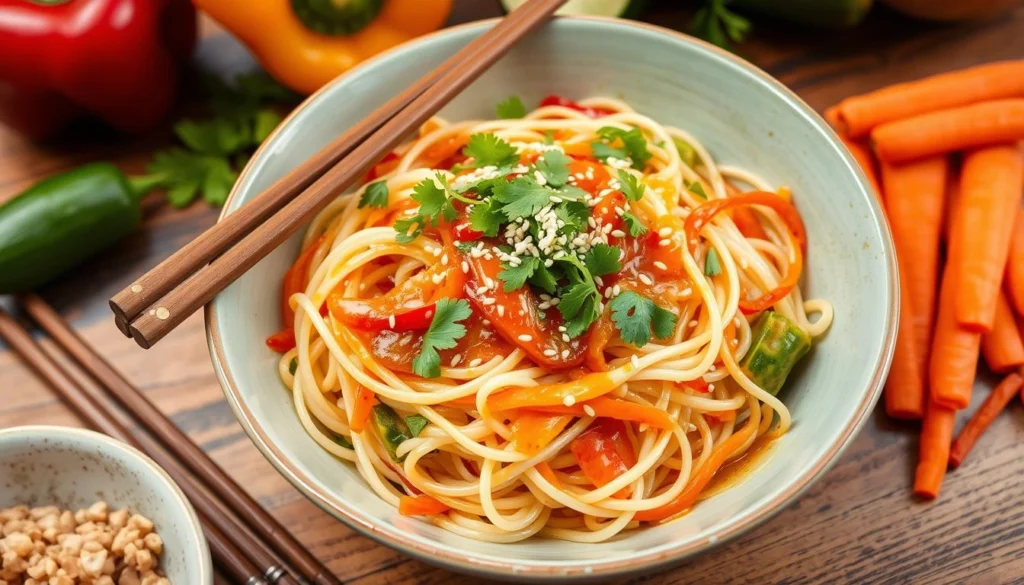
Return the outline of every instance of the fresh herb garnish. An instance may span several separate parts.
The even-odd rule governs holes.
[[[405,417],[405,422],[411,433],[412,437],[417,437],[429,423],[428,419],[419,414],[416,414]]]
[[[622,216],[627,228],[629,234],[633,237],[637,237],[646,233],[648,230],[641,220],[630,212],[624,212]]]
[[[388,205],[389,190],[385,181],[377,181],[367,185],[358,203],[358,208],[370,207],[377,208],[386,208]]]
[[[641,171],[652,155],[647,147],[647,140],[638,128],[633,128],[627,131],[616,127],[607,126],[598,129],[597,134],[600,140],[591,142],[591,148],[595,157],[603,161],[612,158],[631,161],[632,167]]]
[[[577,337],[587,331],[592,323],[598,319],[600,313],[597,307],[600,296],[592,280],[588,282],[579,282],[569,287],[562,295],[558,308],[565,320],[566,333],[571,337]]]
[[[295,375],[298,365],[297,358],[293,358],[290,360],[289,365],[289,372],[291,375]]]
[[[556,191],[539,184],[532,176],[521,176],[510,181],[499,183],[493,189],[495,199],[503,205],[501,209],[509,220],[534,217],[542,208],[552,203],[551,197],[557,197],[562,200],[581,200],[586,194],[579,189],[565,189]]]
[[[687,142],[678,138],[673,138],[673,142],[679,154],[680,158],[684,164],[691,168],[695,167],[698,159],[697,151]]]
[[[704,200],[708,200],[708,195],[704,190],[702,184],[698,181],[693,181],[687,185],[687,189],[694,194]]]
[[[727,0],[707,0],[706,4],[695,14],[690,26],[690,32],[695,35],[725,49],[731,49],[730,41],[738,43],[743,42],[751,27],[750,22],[727,8]]]
[[[517,96],[513,95],[498,103],[496,107],[496,111],[498,119],[514,119],[523,118],[527,112],[526,108],[521,99]]]
[[[346,437],[339,435],[334,435],[333,439],[335,443],[342,447],[350,450],[354,450],[354,446]]]
[[[515,147],[491,133],[478,133],[471,136],[462,154],[474,160],[470,168],[477,168],[487,166],[494,166],[499,167],[516,164],[518,160],[518,153]]]
[[[497,235],[501,225],[505,219],[504,215],[500,212],[500,203],[493,198],[488,198],[486,201],[473,205],[470,210],[469,217],[470,224],[472,229],[483,234],[488,237],[493,237]]]
[[[619,169],[617,174],[620,182],[620,190],[629,201],[640,201],[643,197],[645,190],[645,185],[638,180],[636,176],[624,170]]]
[[[606,244],[597,244],[585,253],[585,264],[592,276],[602,276],[619,272],[621,268],[619,259],[620,255],[620,248]]]
[[[721,267],[719,258],[715,249],[713,248],[709,248],[705,258],[704,274],[708,276],[715,276],[721,274]]]
[[[420,354],[413,360],[413,370],[415,374],[425,378],[434,378],[440,376],[440,357],[438,350],[453,348],[466,333],[466,327],[458,322],[469,318],[472,312],[466,299],[454,300],[445,298],[436,303],[436,312],[429,327],[424,335]]]
[[[561,150],[547,150],[539,159],[536,163],[536,167],[544,178],[547,185],[554,187],[561,187],[566,184],[569,176],[568,164],[570,160]]]
[[[540,258],[531,256],[521,257],[521,263],[515,267],[507,263],[503,263],[504,269],[498,274],[498,278],[504,282],[504,292],[510,292],[522,288],[533,275],[541,264]]]
[[[666,339],[672,335],[677,321],[677,316],[669,310],[659,307],[652,300],[632,291],[626,291],[616,296],[609,304],[612,320],[618,329],[623,340],[637,347],[644,347],[651,339],[653,329],[654,336],[659,339]]]

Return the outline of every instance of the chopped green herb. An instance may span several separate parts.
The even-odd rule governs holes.
[[[472,312],[467,301],[463,299],[455,301],[445,298],[437,302],[435,314],[429,327],[424,335],[420,354],[413,360],[413,369],[414,373],[425,378],[434,378],[440,376],[440,360],[439,349],[451,349],[466,333],[466,327],[458,322],[469,318]]]
[[[715,249],[710,247],[706,255],[704,269],[704,274],[708,276],[715,276],[721,274],[721,267],[719,258]]]
[[[731,49],[730,41],[738,43],[743,42],[751,27],[750,22],[727,8],[727,0],[707,0],[706,4],[695,14],[690,26],[690,33],[725,49]]]
[[[350,450],[354,450],[354,446],[347,438],[341,435],[337,435],[333,437],[334,442],[342,447]]]
[[[298,365],[297,358],[293,358],[290,360],[289,365],[289,372],[291,375],[295,375]]]
[[[542,263],[539,263],[537,267],[529,279],[528,282],[549,294],[555,293],[557,286],[557,279],[551,270]]]
[[[554,143],[554,130],[545,130],[544,135],[544,143],[549,145]]]
[[[532,256],[520,257],[521,262],[517,267],[503,262],[504,269],[498,274],[498,278],[504,282],[504,292],[510,292],[522,288],[541,264],[540,258]]]
[[[419,414],[416,414],[405,417],[405,421],[411,433],[412,437],[418,437],[422,431],[429,423],[428,419]]]
[[[585,257],[585,264],[592,276],[602,276],[619,272],[621,268],[619,259],[621,250],[617,247],[601,243],[599,243],[586,252]]]
[[[478,133],[470,136],[467,146],[463,150],[463,154],[473,159],[473,167],[495,166],[499,167],[509,165],[515,165],[518,161],[517,149],[507,142],[499,138],[492,133]]]
[[[642,170],[652,155],[647,147],[647,140],[638,128],[633,128],[627,131],[616,127],[607,126],[599,129],[596,134],[603,140],[590,143],[595,157],[605,161],[609,158],[627,159],[631,160],[634,169]],[[617,142],[623,146],[612,146]]]
[[[620,168],[617,173],[620,184],[620,190],[627,199],[634,202],[642,199],[645,191],[645,185],[638,180],[636,176]]]
[[[469,219],[472,229],[489,237],[493,237],[497,235],[505,218],[500,211],[500,204],[493,198],[489,198],[484,201],[472,206],[469,213]]]
[[[496,107],[496,111],[498,119],[514,119],[523,118],[527,112],[526,108],[521,99],[517,96],[513,95],[503,101],[498,103]]]
[[[376,181],[368,185],[361,196],[358,204],[358,208],[370,207],[377,208],[386,208],[388,204],[389,191],[385,181]]]
[[[396,242],[403,244],[407,244],[412,242],[421,235],[425,226],[422,216],[417,215],[412,217],[397,220],[394,225],[396,233]]]
[[[644,347],[651,339],[653,327],[654,336],[660,339],[666,339],[672,335],[678,317],[673,313],[656,305],[652,300],[632,291],[626,291],[616,296],[609,304],[612,320],[618,329],[623,340],[638,347]]]
[[[568,165],[570,160],[564,153],[558,150],[547,150],[539,159],[536,163],[537,168],[545,179],[547,185],[554,187],[561,187],[567,182],[569,175]]]
[[[698,159],[697,151],[687,142],[678,138],[673,138],[673,142],[683,163],[689,167],[694,168]]]
[[[701,183],[698,181],[694,181],[687,185],[688,190],[704,200],[708,199],[707,193],[704,190]]]
[[[622,217],[627,227],[629,234],[633,237],[637,237],[646,233],[648,229],[641,220],[630,212],[624,212]]]

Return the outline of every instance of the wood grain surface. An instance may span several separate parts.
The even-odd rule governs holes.
[[[1016,399],[980,442],[962,467],[948,476],[939,502],[918,503],[909,496],[916,445],[916,426],[892,423],[878,410],[832,469],[797,502],[753,531],[681,567],[635,581],[660,584],[729,583],[1024,583],[1024,412]],[[154,348],[145,352],[115,330],[106,299],[213,223],[218,212],[199,203],[185,210],[172,210],[155,195],[144,202],[145,229],[40,292],[189,435],[293,532],[346,583],[377,584],[479,583],[421,563],[358,535],[311,504],[274,471],[245,437],[222,397],[209,360],[201,316],[195,315]],[[879,6],[856,31],[824,32],[758,19],[755,35],[739,52],[789,86],[819,111],[844,97],[896,82],[979,63],[1024,56],[1024,6],[993,20],[944,26],[910,20]],[[93,160],[112,160],[129,172],[140,172],[153,151],[171,143],[170,128],[129,140],[86,122],[46,145],[30,144],[0,128],[0,202],[47,175]],[[0,428],[26,424],[81,425],[16,356],[0,344]],[[237,42],[204,21],[204,38],[195,57],[199,66],[225,75],[252,67],[252,61]],[[647,20],[673,28],[682,29],[691,11],[674,8],[683,1],[654,1]],[[455,23],[501,14],[496,0],[460,0],[451,19]],[[982,372],[978,387],[990,387],[994,378]],[[975,406],[984,398],[984,392],[975,392]]]

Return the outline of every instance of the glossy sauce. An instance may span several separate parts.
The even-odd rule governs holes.
[[[742,483],[751,474],[761,467],[773,453],[777,438],[769,438],[770,432],[756,439],[742,457],[729,462],[716,473],[700,496],[699,501],[715,495]]]

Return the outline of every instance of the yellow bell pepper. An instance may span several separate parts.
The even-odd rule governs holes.
[[[362,61],[417,36],[440,29],[446,21],[451,9],[452,0],[247,0],[194,0],[195,5],[206,12],[248,46],[266,71],[281,83],[301,93],[311,93]]]

